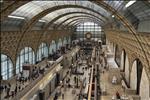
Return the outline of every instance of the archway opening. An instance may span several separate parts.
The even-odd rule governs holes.
[[[136,93],[139,94],[140,90],[140,85],[141,79],[143,68],[143,66],[140,60],[138,59],[136,59],[137,65],[137,88]]]
[[[118,45],[116,45],[115,48],[115,61],[118,66],[119,68],[121,64],[121,60],[120,51]]]
[[[125,69],[125,65],[126,53],[124,49],[123,48],[121,55],[121,64],[120,62],[121,66],[121,71],[123,71],[124,73]]]
[[[136,90],[136,94],[139,95],[140,93],[140,86],[142,75],[143,70],[143,66],[140,60],[139,59],[135,59],[132,65],[131,73],[130,78],[130,83],[131,89]]]

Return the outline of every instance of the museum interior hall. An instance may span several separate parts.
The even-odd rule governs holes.
[[[0,77],[0,100],[150,100],[150,0],[0,0],[0,12],[1,16],[0,21],[1,30],[0,35],[0,52],[1,56]]]

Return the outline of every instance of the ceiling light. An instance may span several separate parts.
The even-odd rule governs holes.
[[[126,8],[130,6],[136,2],[136,0],[132,0],[128,2],[125,6]]]
[[[39,22],[44,22],[45,23],[47,21],[43,20],[39,20]]]
[[[26,18],[18,16],[8,15],[9,18],[21,19],[25,19]]]
[[[112,19],[113,18],[116,16],[112,15]]]

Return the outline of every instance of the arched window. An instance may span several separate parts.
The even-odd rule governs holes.
[[[63,41],[63,45],[64,47],[67,43],[67,41],[66,36]]]
[[[137,60],[136,58],[132,65],[131,73],[130,78],[130,85],[132,89],[136,90],[136,93],[139,94],[140,94],[140,85],[142,76],[143,68],[142,62],[137,58]]]
[[[39,46],[37,54],[37,61],[43,60],[42,59],[42,58],[47,57],[48,57],[48,45],[47,47],[46,43],[43,43]]]
[[[125,69],[125,58],[126,60],[125,56],[126,58],[126,53],[124,49],[123,48],[121,55],[121,63],[120,61],[121,70],[124,71]]]
[[[53,39],[50,45],[49,52],[49,54],[54,54],[52,53],[56,52],[56,44],[54,40]]]
[[[84,22],[77,25],[76,29],[75,38],[82,40],[86,39],[86,35],[84,34],[89,33],[93,34],[92,35],[91,38],[93,39],[102,40],[102,43],[105,42],[105,38],[102,37],[105,37],[104,32],[102,30],[101,26],[97,23],[89,21],[90,22]]]
[[[68,44],[72,43],[71,42],[71,37],[68,37]]]
[[[22,71],[22,67],[24,63],[33,64],[35,64],[35,55],[32,49],[33,48],[28,47],[24,47],[26,48],[22,49],[17,59],[16,66],[16,74],[17,74]]]
[[[59,50],[62,46],[62,40],[60,38],[57,44],[57,49]]]
[[[119,68],[121,64],[120,65],[121,61],[120,50],[118,45],[116,45],[115,50],[115,59],[116,63],[118,66]]]
[[[11,60],[7,55],[1,54],[1,75],[3,80],[6,80],[10,78],[14,75],[13,72],[13,65]]]

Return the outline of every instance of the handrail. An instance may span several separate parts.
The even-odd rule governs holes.
[[[37,84],[37,82],[38,82],[44,78],[44,76],[43,78],[41,74],[41,78],[40,76],[36,81],[36,82],[34,82],[30,84],[32,85],[28,85],[25,89],[26,90],[24,90],[15,97],[14,99],[17,100],[16,98],[20,98],[24,96],[23,95],[27,94],[29,89],[30,89]],[[55,67],[63,60],[61,59],[61,61],[57,62],[54,63],[45,73],[45,75],[49,74],[53,69],[53,72],[56,68]],[[61,58],[63,56],[63,55],[60,57]],[[72,52],[72,50],[69,51]],[[74,49],[73,48],[73,50],[74,50]],[[64,54],[64,56],[65,56],[65,55]],[[59,59],[59,58],[58,57],[58,59]]]
[[[95,87],[94,96],[94,100],[97,100],[97,77],[93,77],[95,78]],[[97,66],[95,66],[95,75],[97,75]]]
[[[84,79],[81,83],[80,87],[79,92],[78,100],[80,99],[80,95],[82,92],[84,82],[86,79],[84,77]]]
[[[91,74],[89,87],[88,96],[88,100],[91,100],[92,90],[93,78],[94,69],[94,65],[92,65]],[[93,60],[95,57],[95,49],[94,47],[92,54],[92,59],[90,60],[95,61]]]
[[[34,88],[33,86],[32,89],[30,91],[34,91],[35,87],[37,87],[35,88],[39,87],[42,80],[46,78],[45,77],[47,77],[48,73],[50,76],[50,73],[56,70],[56,66],[60,63],[56,63],[48,70],[47,70],[44,77],[42,77],[41,78],[38,85],[38,83],[33,84]],[[24,93],[26,94],[22,97],[21,98],[20,100],[26,100],[28,96],[30,92],[26,92],[28,93]],[[25,98],[26,98],[26,99],[22,99]],[[38,90],[38,89],[37,88],[37,90]],[[31,92],[31,93],[32,93],[33,92]]]
[[[92,86],[93,81],[92,83],[93,80],[93,67],[92,65],[92,70],[90,79],[89,90],[88,96],[88,100],[91,100]]]

